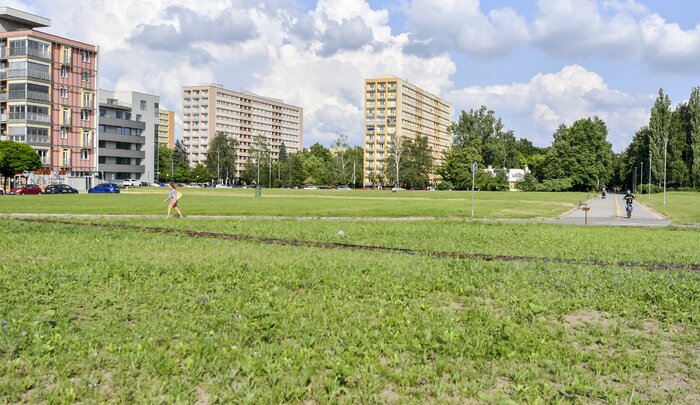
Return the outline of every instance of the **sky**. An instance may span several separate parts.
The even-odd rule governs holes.
[[[342,132],[353,146],[363,144],[363,80],[388,74],[400,77],[451,102],[456,115],[484,105],[503,120],[505,128],[541,147],[551,145],[553,132],[562,124],[571,125],[575,120],[597,116],[606,122],[614,151],[625,150],[637,130],[648,123],[650,110],[661,88],[675,105],[687,100],[693,87],[700,85],[700,2],[651,0],[277,0],[260,1],[246,0],[8,0],[3,4],[52,19],[52,25],[47,32],[96,45],[100,47],[100,89],[140,91],[160,95],[162,106],[175,112],[179,124],[181,112],[181,87],[214,82],[236,91],[247,90],[304,108],[304,143],[307,147],[317,142],[327,146]]]

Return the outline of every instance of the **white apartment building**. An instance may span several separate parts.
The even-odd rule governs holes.
[[[191,166],[205,162],[210,141],[219,131],[238,141],[236,177],[240,178],[247,162],[253,159],[250,152],[254,142],[254,137],[259,134],[266,138],[273,162],[278,159],[280,147],[284,144],[288,154],[303,149],[303,108],[286,104],[281,100],[261,96],[248,92],[237,92],[226,89],[219,85],[210,84],[198,86],[184,86],[183,91],[183,113],[182,138]]]

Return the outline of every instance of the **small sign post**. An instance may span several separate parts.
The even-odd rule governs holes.
[[[478,164],[475,160],[472,165],[472,173],[473,177],[472,182],[472,195],[471,214],[471,218],[475,217],[474,216],[474,210],[475,182],[475,176],[478,170]]]

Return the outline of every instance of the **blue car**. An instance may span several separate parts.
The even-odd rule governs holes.
[[[120,193],[120,189],[118,185],[113,183],[101,183],[96,186],[89,189],[87,193]]]

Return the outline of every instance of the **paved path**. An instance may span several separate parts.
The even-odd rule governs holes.
[[[624,205],[623,194],[609,194],[605,200],[599,197],[592,200],[588,201],[588,225],[607,226],[666,226],[670,225],[670,221],[664,217],[652,211],[637,200],[635,200],[633,213],[631,218],[627,218]],[[585,212],[581,209],[575,209],[555,222],[567,224],[585,224]]]

